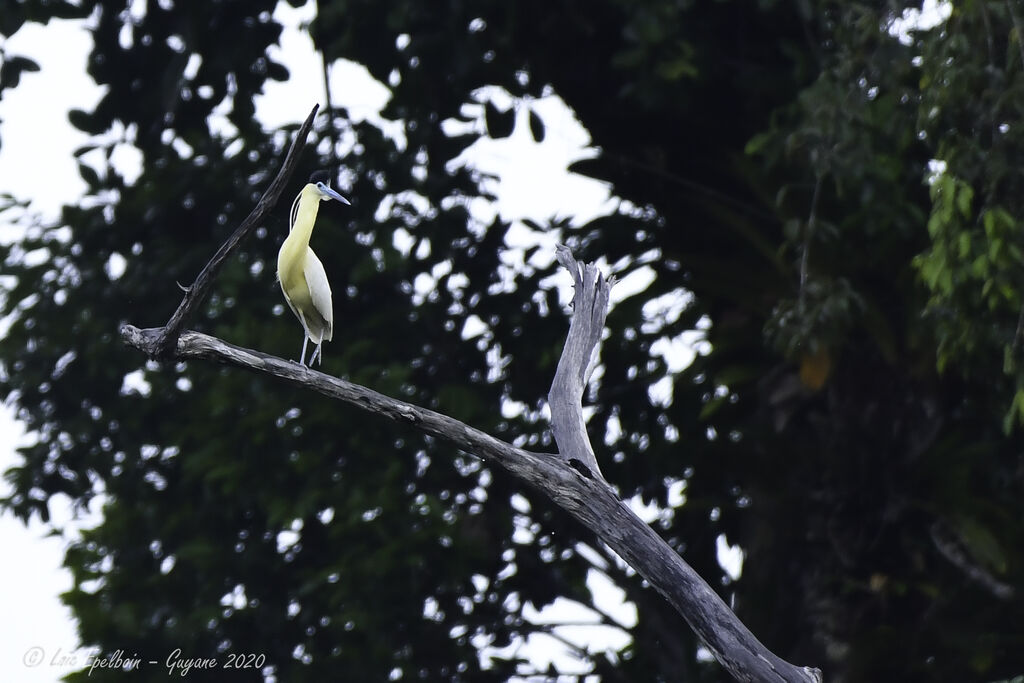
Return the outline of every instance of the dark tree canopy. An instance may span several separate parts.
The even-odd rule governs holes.
[[[611,309],[590,426],[601,470],[626,498],[636,494],[665,508],[658,531],[730,601],[749,628],[780,657],[821,667],[827,681],[993,681],[1024,673],[1024,267],[1024,75],[1024,7],[1015,1],[965,0],[937,28],[896,35],[904,6],[890,2],[683,2],[651,0],[421,2],[321,1],[309,31],[327,63],[353,59],[391,90],[383,116],[402,123],[403,142],[337,108],[320,117],[295,179],[322,167],[340,170],[354,207],[322,213],[313,244],[333,279],[337,327],[323,370],[452,416],[505,440],[552,449],[541,409],[568,322],[547,279],[556,269],[521,268],[503,285],[507,223],[478,224],[467,207],[486,179],[448,163],[483,135],[506,138],[519,120],[539,141],[550,131],[530,103],[552,91],[571,107],[601,153],[574,170],[609,182],[624,201],[616,212],[578,226],[560,218],[534,228],[559,232],[580,258],[619,264],[619,276],[646,264],[657,276],[648,289]],[[143,653],[264,652],[275,680],[501,680],[533,670],[515,657],[482,659],[478,650],[550,630],[523,617],[562,596],[591,604],[586,575],[596,562],[638,608],[628,647],[578,654],[605,681],[725,680],[677,613],[564,514],[505,475],[445,446],[255,375],[201,363],[155,364],[117,342],[119,324],[161,325],[180,299],[175,281],[188,282],[249,211],[280,166],[288,139],[255,121],[253,100],[267,82],[290,77],[267,53],[281,36],[272,1],[147,2],[144,16],[131,18],[122,2],[27,0],[0,5],[0,34],[56,17],[88,17],[95,43],[87,68],[106,93],[93,111],[71,111],[70,124],[93,136],[108,165],[80,167],[90,193],[52,226],[30,227],[21,243],[0,249],[12,285],[0,302],[13,322],[0,347],[0,391],[39,439],[7,475],[16,492],[2,504],[23,518],[47,515],[48,499],[63,492],[80,506],[102,493],[104,521],[66,553],[76,586],[66,594],[85,645]],[[276,252],[287,230],[288,191],[269,222],[227,263],[195,329],[285,358],[297,353],[299,334],[274,281]],[[686,370],[671,375],[651,345],[700,326],[710,345]],[[478,133],[450,137],[441,129],[489,84],[508,91],[513,110],[486,101]],[[128,130],[144,161],[140,178],[128,184],[109,162],[113,130]],[[729,581],[715,559],[721,533],[747,552],[741,580]],[[0,52],[0,96],[35,67],[26,58]],[[694,296],[680,312],[645,318],[645,303],[686,290]],[[436,289],[420,298],[412,284],[421,273],[435,273]],[[142,394],[125,389],[124,377],[139,370],[150,387]],[[226,113],[234,133],[210,132],[214,109]],[[461,338],[471,315],[487,324],[479,337]],[[672,398],[653,398],[648,387],[667,376]],[[682,480],[686,502],[672,509],[668,490]],[[522,415],[502,416],[508,399],[528,404]],[[114,254],[128,258],[119,278],[106,267]],[[395,246],[398,229],[413,235],[411,250]],[[622,425],[619,439],[604,441],[609,421]],[[21,212],[8,196],[5,221]],[[313,104],[295,103],[297,121]]]

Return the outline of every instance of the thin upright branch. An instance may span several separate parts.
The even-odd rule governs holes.
[[[596,265],[576,261],[568,247],[559,244],[556,248],[557,259],[572,275],[574,282],[573,315],[563,351],[556,370],[548,397],[551,414],[551,428],[560,453],[570,464],[575,460],[600,476],[600,470],[587,433],[582,408],[582,400],[586,386],[595,365],[607,311],[612,281],[606,280]]]
[[[161,358],[169,356],[179,336],[197,309],[208,296],[215,278],[226,259],[256,227],[262,223],[266,215],[273,209],[295,168],[319,107],[318,103],[312,109],[295,136],[279,172],[263,194],[255,207],[204,267],[192,284],[187,287],[182,301],[166,325],[162,329],[152,356]]]
[[[808,220],[804,233],[801,256],[799,277],[800,295],[800,302],[802,307],[805,297],[805,287],[808,279],[809,263],[809,254],[811,246],[817,227],[817,217],[821,191],[824,177],[824,173],[819,171],[816,176],[816,180],[813,192]]]
[[[329,163],[331,168],[331,175],[332,181],[337,179],[337,168],[335,168],[335,163],[337,151],[337,142],[336,113],[334,107],[331,93],[330,78],[330,65],[325,51],[321,51],[320,54],[325,97],[326,111],[328,119],[327,133],[327,137],[330,143]]]

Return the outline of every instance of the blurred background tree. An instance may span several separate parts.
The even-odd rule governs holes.
[[[319,2],[309,31],[326,64],[353,59],[389,88],[389,133],[336,107],[321,117],[297,180],[319,166],[338,169],[354,210],[323,213],[316,249],[333,277],[337,327],[323,370],[438,410],[528,448],[552,448],[540,411],[565,330],[548,253],[516,251],[507,222],[481,220],[471,207],[490,196],[492,179],[452,161],[481,137],[506,138],[523,125],[537,141],[552,133],[532,103],[555,93],[571,107],[600,152],[573,169],[610,182],[621,201],[601,218],[530,226],[566,241],[582,259],[604,258],[621,277],[643,267],[655,275],[650,287],[613,307],[590,421],[603,471],[623,494],[659,504],[658,529],[725,596],[764,644],[791,661],[822,667],[827,680],[995,680],[1024,672],[1024,440],[1022,185],[1024,86],[1020,3],[964,0],[927,31],[897,2],[682,2],[663,0],[417,2]],[[290,78],[268,51],[280,39],[274,0],[149,3],[129,13],[123,2],[27,0],[0,7],[0,33],[59,16],[88,17],[94,41],[88,72],[106,91],[93,111],[71,111],[70,123],[92,136],[107,165],[80,164],[89,196],[3,251],[9,333],[0,343],[2,393],[38,438],[7,476],[16,491],[3,504],[22,517],[47,516],[48,499],[61,492],[80,505],[102,494],[104,521],[66,553],[76,586],[67,595],[86,645],[144,653],[265,653],[268,679],[499,680],[534,670],[505,646],[553,629],[524,616],[561,596],[592,605],[587,573],[599,569],[638,607],[626,647],[577,649],[581,667],[609,681],[723,680],[678,615],[565,516],[497,471],[431,441],[264,379],[200,363],[157,366],[117,343],[118,324],[161,325],[179,301],[174,279],[187,281],[240,221],[279,166],[288,138],[257,123],[252,101],[268,81]],[[292,357],[299,337],[273,281],[274,257],[286,230],[287,205],[226,268],[197,328],[238,344]],[[697,329],[703,343],[690,366],[671,373],[658,348]],[[747,553],[740,580],[730,580],[716,560],[716,541],[723,533]],[[109,161],[112,148],[123,141],[142,153],[142,175],[129,184]],[[14,87],[32,62],[4,53],[0,89]]]

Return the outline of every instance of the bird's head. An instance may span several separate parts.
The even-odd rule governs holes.
[[[329,187],[329,183],[330,177],[326,171],[316,171],[310,177],[309,184],[313,185],[321,201],[325,201],[333,199],[350,206],[350,202],[344,197]]]

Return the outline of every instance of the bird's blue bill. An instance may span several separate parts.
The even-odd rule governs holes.
[[[317,182],[317,189],[324,197],[337,200],[347,205],[351,205],[347,199],[322,182]]]

